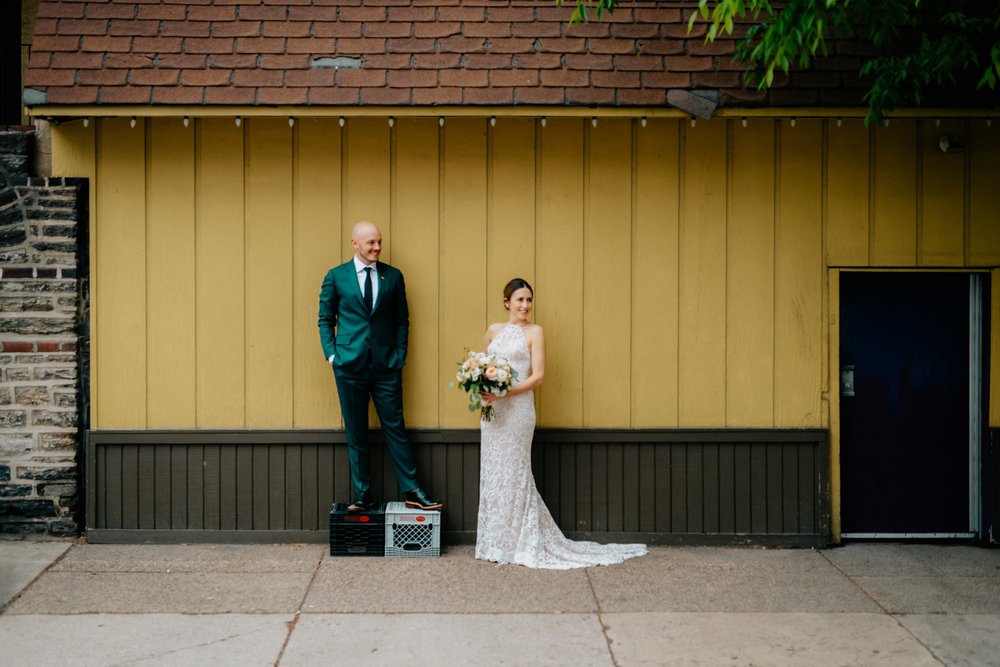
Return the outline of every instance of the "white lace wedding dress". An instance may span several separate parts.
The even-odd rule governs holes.
[[[494,403],[495,415],[491,421],[481,421],[480,497],[475,558],[502,563],[513,563],[533,568],[562,569],[613,564],[648,553],[643,544],[602,544],[567,539],[558,527],[537,491],[531,468],[531,448],[536,418],[532,391]],[[531,366],[530,352],[522,327],[509,323],[498,333],[489,346],[488,353],[508,358],[520,378],[528,378]]]

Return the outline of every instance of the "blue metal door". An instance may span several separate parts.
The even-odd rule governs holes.
[[[861,273],[841,274],[841,428],[842,532],[843,537],[971,537],[973,499],[970,484],[976,476],[970,442],[970,402],[977,402],[970,374],[970,339],[970,282],[976,278],[956,273]]]

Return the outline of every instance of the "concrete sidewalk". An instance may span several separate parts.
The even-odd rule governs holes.
[[[322,545],[237,546],[233,545],[122,546],[0,540],[0,639],[4,664],[57,665],[618,665],[1000,665],[1000,550],[961,546],[858,544],[822,551],[655,546],[649,555],[616,566],[567,571],[542,571],[475,561],[470,546],[448,547],[440,558],[330,558]]]

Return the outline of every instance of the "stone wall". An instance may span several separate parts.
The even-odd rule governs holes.
[[[82,445],[79,417],[79,348],[81,313],[78,221],[86,222],[87,184],[83,179],[30,178],[19,167],[27,163],[17,155],[31,138],[30,133],[0,132],[0,533],[76,534],[82,506],[79,463]]]

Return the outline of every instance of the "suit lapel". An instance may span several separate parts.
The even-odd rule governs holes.
[[[341,266],[344,266],[344,274],[345,278],[348,282],[348,293],[353,293],[360,303],[364,306],[364,299],[362,290],[353,258]]]

